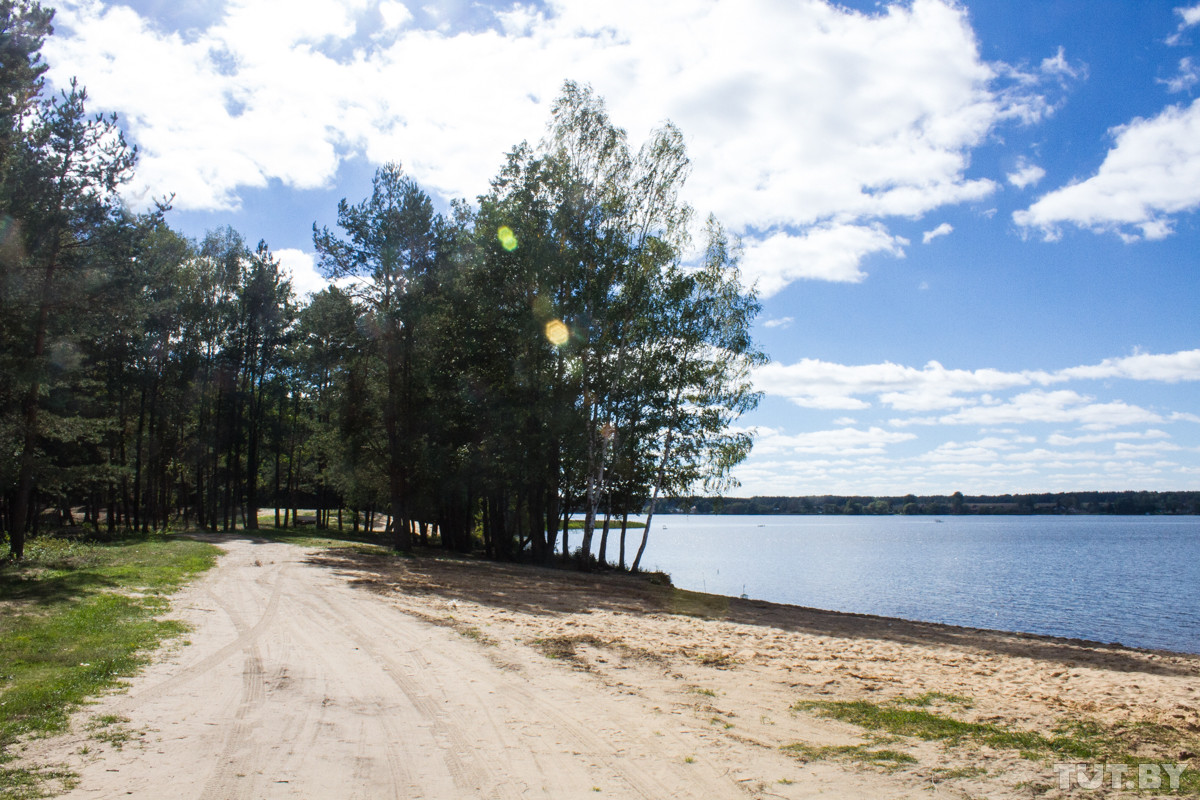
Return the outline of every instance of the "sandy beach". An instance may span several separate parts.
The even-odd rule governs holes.
[[[684,797],[1056,798],[1126,796],[1106,776],[1101,788],[1060,787],[1062,754],[1004,746],[984,735],[945,737],[897,734],[831,716],[832,708],[902,709],[969,724],[968,730],[1037,734],[1046,742],[1080,728],[1121,744],[1130,757],[1200,769],[1200,657],[821,611],[678,591],[637,578],[428,557],[401,559],[355,549],[313,549],[230,537],[219,566],[177,597],[173,612],[194,627],[187,643],[170,649],[122,692],[82,711],[70,735],[30,744],[26,757],[41,763],[64,763],[80,777],[69,798]]]

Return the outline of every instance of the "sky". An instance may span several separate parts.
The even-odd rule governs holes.
[[[43,48],[55,86],[78,76],[96,110],[116,112],[141,161],[124,197],[136,209],[173,194],[169,224],[190,237],[230,224],[252,242],[267,240],[303,294],[324,285],[313,267],[312,225],[335,227],[337,201],[365,199],[376,167],[397,160],[441,206],[485,192],[509,148],[544,136],[551,104],[566,79],[593,86],[635,147],[666,119],[681,127],[694,168],[684,196],[701,220],[712,212],[743,243],[742,270],[762,299],[754,334],[772,362],[753,374],[763,402],[738,424],[755,432],[755,451],[737,470],[740,495],[992,494],[1098,490],[1200,490],[1200,4],[1129,0],[1013,0],[826,3],[821,0],[552,0],[524,3],[458,0],[422,5],[392,0],[57,0],[56,35]]]

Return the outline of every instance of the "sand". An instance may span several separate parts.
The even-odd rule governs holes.
[[[970,741],[955,746],[905,736],[882,742],[854,725],[793,708],[798,701],[865,700],[878,704],[935,693],[972,699],[971,707],[938,698],[929,709],[966,720],[1049,734],[1066,720],[1156,724],[1137,754],[1200,768],[1200,762],[1180,742],[1200,742],[1200,657],[803,609],[745,600],[676,595],[645,580],[436,558],[398,559],[352,550],[320,550],[228,537],[218,566],[176,597],[173,614],[193,626],[186,642],[168,649],[124,690],[80,712],[70,734],[31,744],[25,756],[35,763],[65,764],[80,777],[67,798],[510,798],[1111,797],[1112,789],[1062,791],[1052,762]],[[864,744],[906,754],[913,763],[867,763],[820,748]],[[95,727],[115,715],[126,722]]]

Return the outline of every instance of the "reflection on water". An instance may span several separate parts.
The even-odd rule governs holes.
[[[675,585],[684,588],[821,608],[959,625],[1064,636],[1197,653],[1200,648],[1200,518],[1059,516],[1015,517],[923,517],[734,516],[656,515],[642,565],[670,572]]]

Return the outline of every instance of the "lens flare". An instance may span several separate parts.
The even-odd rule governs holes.
[[[518,245],[517,238],[509,226],[501,226],[498,230],[498,239],[501,245],[505,250],[510,252],[516,249]]]
[[[545,334],[548,340],[554,345],[559,347],[565,344],[569,337],[569,330],[565,324],[559,320],[552,320],[545,325]]]

